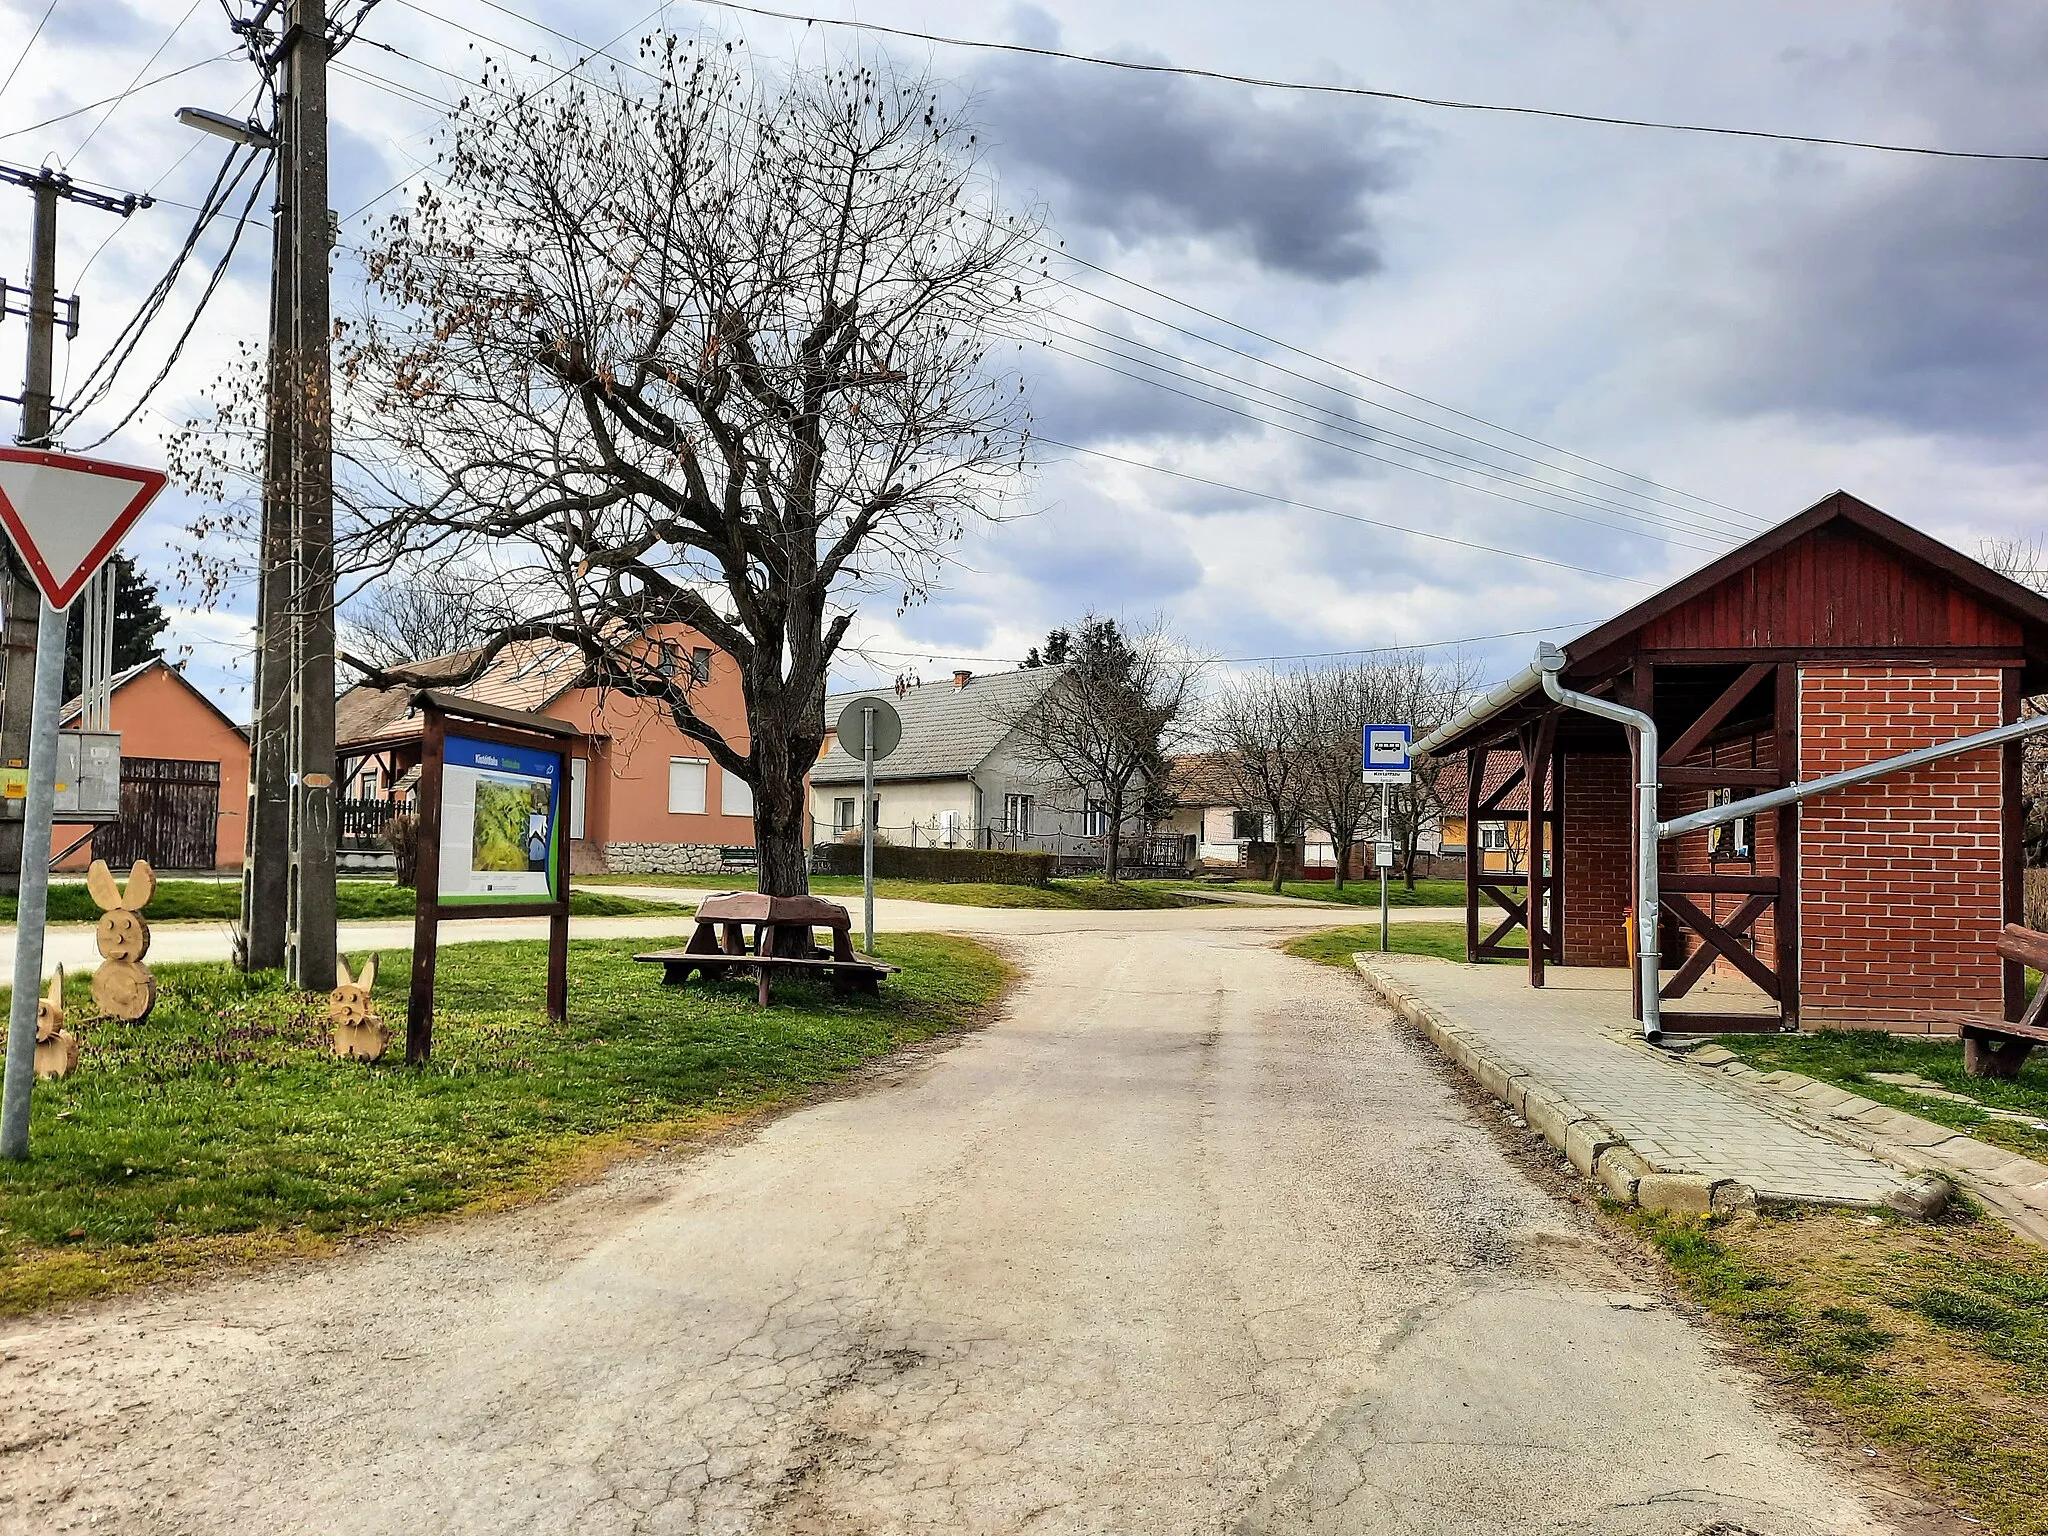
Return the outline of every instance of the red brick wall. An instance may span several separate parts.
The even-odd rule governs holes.
[[[1568,755],[1565,761],[1562,834],[1563,950],[1566,965],[1625,966],[1630,963],[1623,919],[1631,900],[1634,865],[1629,833],[1631,769],[1629,757],[1614,755]]]
[[[1998,1015],[2002,1008],[2002,970],[1992,945],[2001,927],[2002,756],[1996,751],[1975,753],[1808,801],[1800,809],[1800,995],[1803,1027],[1878,1027],[1903,1032],[1954,1032],[1958,1014]],[[1805,780],[1999,725],[2002,675],[1996,668],[1892,666],[1802,667],[1800,683],[1800,778]]]

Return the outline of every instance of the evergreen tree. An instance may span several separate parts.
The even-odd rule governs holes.
[[[113,672],[117,673],[162,654],[158,639],[169,625],[160,604],[156,585],[145,576],[130,558],[118,552],[111,557],[115,570],[115,607],[113,631]],[[82,681],[84,603],[82,599],[73,602],[67,626],[64,696],[67,701],[78,696]]]

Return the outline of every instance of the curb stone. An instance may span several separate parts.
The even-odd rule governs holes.
[[[1460,1032],[1439,1010],[1406,992],[1396,981],[1374,970],[1365,954],[1354,955],[1354,966],[1384,1004],[1426,1036],[1449,1059],[1547,1141],[1583,1175],[1596,1181],[1614,1199],[1666,1214],[1703,1217],[1754,1206],[1755,1192],[1739,1181],[1682,1173],[1659,1173],[1612,1130],[1521,1067],[1487,1053]]]

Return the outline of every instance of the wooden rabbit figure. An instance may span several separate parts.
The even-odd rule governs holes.
[[[150,947],[150,931],[141,913],[155,893],[156,879],[150,863],[139,860],[133,865],[125,890],[118,887],[105,861],[95,859],[87,873],[87,888],[102,912],[96,931],[97,949],[103,960],[92,977],[93,1002],[103,1014],[130,1022],[140,1021],[150,1014],[157,997],[157,982],[142,960]]]
[[[79,1047],[75,1036],[63,1028],[64,1018],[63,992],[64,970],[60,964],[52,978],[47,996],[38,1002],[34,1071],[37,1078],[53,1078],[66,1076],[76,1068],[79,1057]]]
[[[360,975],[351,978],[345,956],[337,956],[338,984],[330,995],[329,1010],[333,1028],[333,1053],[341,1058],[375,1061],[381,1058],[395,1035],[376,1013],[372,995],[378,959],[373,953],[364,964]]]

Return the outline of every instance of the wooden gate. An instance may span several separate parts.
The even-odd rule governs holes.
[[[216,863],[220,782],[219,762],[126,757],[121,764],[121,819],[98,829],[93,838],[94,856],[119,869],[145,859],[158,869],[181,870],[213,869]]]

